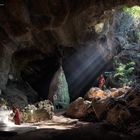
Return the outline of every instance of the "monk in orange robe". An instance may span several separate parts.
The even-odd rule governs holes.
[[[13,107],[13,111],[14,115],[13,119],[16,125],[20,125],[21,123],[21,115],[19,109],[17,107]]]
[[[105,84],[105,79],[103,75],[102,73],[98,79],[98,86],[100,89],[104,89],[103,88]]]

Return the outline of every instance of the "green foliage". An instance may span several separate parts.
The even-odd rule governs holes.
[[[120,84],[126,85],[131,83],[131,76],[133,75],[135,63],[134,62],[130,62],[125,64],[121,63],[116,63],[116,66],[114,74],[114,78],[120,82]]]
[[[138,6],[134,6],[130,8],[126,6],[124,8],[123,6],[123,11],[134,18],[140,18],[140,7]]]

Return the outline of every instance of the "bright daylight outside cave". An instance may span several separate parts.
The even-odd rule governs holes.
[[[0,140],[68,140],[138,140],[140,137],[140,0],[0,0]]]

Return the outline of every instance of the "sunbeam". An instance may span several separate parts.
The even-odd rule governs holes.
[[[67,78],[70,89],[70,92],[74,95],[76,91],[77,98],[87,87],[88,90],[88,85],[93,84],[96,80],[97,77],[104,68],[108,62],[109,61],[107,57],[108,57],[109,53],[108,51],[101,51],[101,47],[98,46],[98,44],[92,41],[93,42],[88,42],[84,47],[80,47],[79,51],[77,51],[65,62],[70,66],[65,68],[66,73],[69,73]]]

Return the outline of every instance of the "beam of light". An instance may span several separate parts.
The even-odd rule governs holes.
[[[15,124],[9,120],[9,117],[12,112],[13,111],[7,110],[0,110],[0,125],[3,126],[1,125],[8,126],[12,126]]]
[[[93,63],[97,64],[94,62],[98,61],[99,57],[99,54],[96,54],[94,53],[90,56],[88,56],[90,57],[85,60],[82,61],[84,62],[80,62],[83,64],[79,64],[77,68],[73,73],[72,75],[73,79],[71,81],[72,83],[76,81],[74,80],[77,80],[80,76],[81,78],[84,77],[84,75],[82,77],[82,74],[84,74],[86,75],[90,69],[88,68],[91,66],[95,67],[93,66],[95,65]]]
[[[87,66],[92,64],[89,64],[93,62],[89,60],[96,59],[96,55],[98,55],[98,54],[94,48],[94,50],[92,49],[94,45],[92,47],[91,45],[89,46],[88,47],[83,49],[83,48],[79,50],[81,51],[76,52],[68,61],[68,66],[69,64],[68,70],[69,68],[73,70],[72,74],[71,72],[70,82],[73,83],[81,74],[82,73],[89,67]]]
[[[71,82],[76,82],[74,81],[78,79],[81,81],[85,80],[85,77],[86,79],[88,75],[92,73],[95,73],[98,62],[99,64],[100,58],[99,60],[100,55],[98,54],[99,55],[95,55],[93,54],[94,57],[91,58],[95,58],[91,61],[91,59],[88,60],[88,62],[86,61],[88,63],[84,63],[84,68],[81,68],[81,66],[79,67],[77,72],[75,73],[76,79],[73,81]],[[80,76],[80,79],[79,78]]]
[[[75,92],[77,94],[77,98],[78,97],[84,88],[90,83],[96,81],[96,78],[99,73],[104,69],[108,62],[108,58],[107,58],[109,54],[109,51],[105,51],[105,49],[102,49],[99,45],[97,48],[97,44],[93,42],[91,42],[78,51],[72,56],[67,60],[68,68],[67,66],[66,71],[68,71],[70,73],[67,79],[68,81],[69,87],[71,91],[71,92]]]
[[[96,70],[92,70],[94,69],[92,67],[90,71],[92,71],[86,75],[82,81],[81,79],[79,84],[76,85],[80,88],[74,88],[78,90],[75,90],[79,93],[83,92],[82,91],[85,87],[86,86],[91,82],[94,83],[92,82],[96,81],[95,75],[97,75],[101,70],[102,69],[105,67],[106,63],[103,63],[101,66],[100,61],[97,61],[99,62],[95,65],[97,66]]]
[[[8,119],[11,118],[10,115],[12,112],[12,110],[0,110],[0,131],[6,132],[10,132],[10,131],[14,132],[12,131],[19,133],[24,133],[30,131],[35,130],[38,128],[36,126],[32,126],[32,124],[27,124],[15,125],[14,122],[13,122],[10,120]]]
[[[74,84],[72,88],[72,89],[77,91],[79,93],[81,92],[83,88],[86,88],[84,87],[92,81],[92,80],[95,81],[96,79],[95,80],[95,75],[97,75],[101,70],[102,69],[103,69],[106,63],[101,60],[100,61],[100,56],[98,56],[96,60],[91,63],[91,65],[89,65],[87,69],[86,69],[84,73],[81,73],[81,77],[80,75],[78,83]],[[96,61],[97,60],[99,61]],[[82,76],[83,75],[85,76]]]

